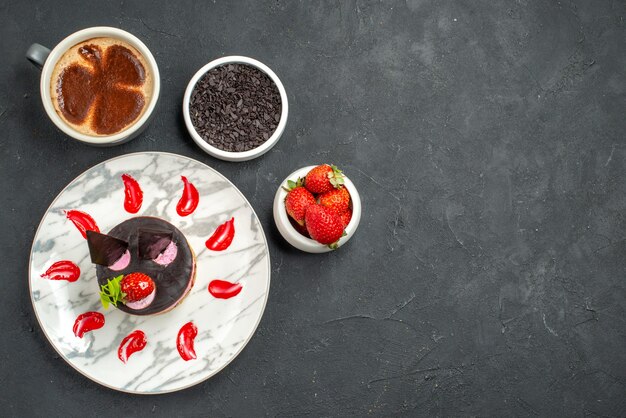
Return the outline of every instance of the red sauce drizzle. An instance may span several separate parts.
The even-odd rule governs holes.
[[[128,360],[133,353],[143,350],[147,344],[147,340],[144,332],[140,330],[135,330],[124,338],[120,344],[118,351],[118,357],[123,363],[127,363]]]
[[[143,193],[138,183],[134,178],[127,174],[123,174],[122,177],[125,189],[125,194],[124,207],[127,212],[133,214],[138,212],[141,207],[143,200]]]
[[[87,312],[78,316],[74,323],[73,330],[74,333],[77,337],[82,338],[86,332],[92,331],[103,327],[105,323],[104,315],[98,312]]]
[[[177,212],[181,217],[187,216],[194,212],[199,202],[199,196],[198,192],[196,188],[185,176],[181,176],[184,186],[183,193],[177,205]]]
[[[79,279],[80,273],[80,269],[77,265],[72,262],[68,260],[62,260],[55,263],[51,265],[41,277],[46,279],[53,280],[66,280],[70,282],[74,282]]]
[[[220,225],[206,242],[206,247],[213,251],[222,251],[228,248],[231,244],[233,240],[235,233],[234,221],[234,217],[228,221]]]
[[[177,338],[177,348],[180,355],[183,360],[188,361],[197,358],[194,348],[194,340],[197,335],[198,331],[196,326],[192,322],[188,322],[180,329]]]
[[[214,280],[209,283],[208,290],[215,298],[228,299],[237,295],[241,292],[243,286],[239,283],[232,283],[227,281],[219,280]]]
[[[99,228],[93,218],[88,214],[84,212],[76,210],[66,210],[65,212],[68,219],[70,219],[85,239],[86,239],[86,231],[89,230],[96,232],[100,232]]]

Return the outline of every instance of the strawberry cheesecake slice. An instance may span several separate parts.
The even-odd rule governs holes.
[[[148,315],[166,312],[178,305],[189,292],[195,280],[195,255],[183,234],[170,223],[156,217],[136,217],[125,221],[116,226],[107,234],[88,231],[87,239],[92,261],[96,266],[96,273],[100,291],[101,301],[106,309],[110,304],[127,313],[137,315]]]

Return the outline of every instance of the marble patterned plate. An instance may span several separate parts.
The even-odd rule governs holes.
[[[132,393],[151,394],[171,392],[186,388],[208,379],[222,369],[238,355],[253,335],[261,319],[268,297],[270,282],[270,260],[268,247],[260,222],[248,201],[234,185],[213,169],[197,161],[179,155],[156,152],[146,152],[121,156],[104,162],[88,170],[73,181],[58,195],[45,214],[36,233],[30,256],[29,286],[33,306],[38,320],[47,338],[63,359],[85,376],[109,388]],[[101,304],[94,266],[91,262],[86,241],[63,211],[77,208],[92,216],[103,233],[119,223],[134,216],[154,216],[167,220],[182,231],[196,254],[197,272],[194,286],[181,304],[167,313],[141,317],[126,314],[112,307],[105,311]],[[217,227],[232,217],[235,217],[235,236],[229,248],[221,252],[209,251],[204,243]],[[183,361],[175,345],[179,329],[190,320],[196,325],[198,332],[195,342],[196,360]],[[128,214],[124,208],[124,188],[121,175],[126,173],[135,178],[143,190],[143,205],[136,215]],[[182,217],[177,214],[176,206],[183,189],[182,174],[197,187],[200,197],[199,206],[190,216]],[[132,355],[125,364],[117,358],[118,347],[125,336],[138,329],[142,330],[148,338],[146,348]],[[80,267],[81,275],[77,281],[51,280],[40,277],[53,263],[60,260],[70,260]],[[88,311],[97,311],[105,316],[105,325],[78,338],[73,331],[74,322],[79,315]],[[214,278],[242,284],[241,293],[229,299],[217,299],[208,292],[208,284]]]

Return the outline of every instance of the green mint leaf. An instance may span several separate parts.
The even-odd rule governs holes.
[[[117,303],[123,300],[120,283],[124,275],[120,275],[111,279],[108,279],[106,284],[101,285],[100,297],[104,308],[108,309],[109,304],[112,304],[117,307]]]
[[[100,299],[103,306],[105,310],[107,310],[109,306],[109,302],[108,298],[101,293],[100,295]]]

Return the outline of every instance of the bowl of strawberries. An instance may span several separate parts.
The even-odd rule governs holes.
[[[285,240],[295,247],[303,251],[311,253],[321,253],[334,250],[343,245],[353,236],[358,226],[361,215],[361,204],[360,197],[353,183],[335,165],[323,164],[316,166],[308,166],[295,171],[288,176],[277,190],[274,201],[273,210],[274,219],[278,229]]]

